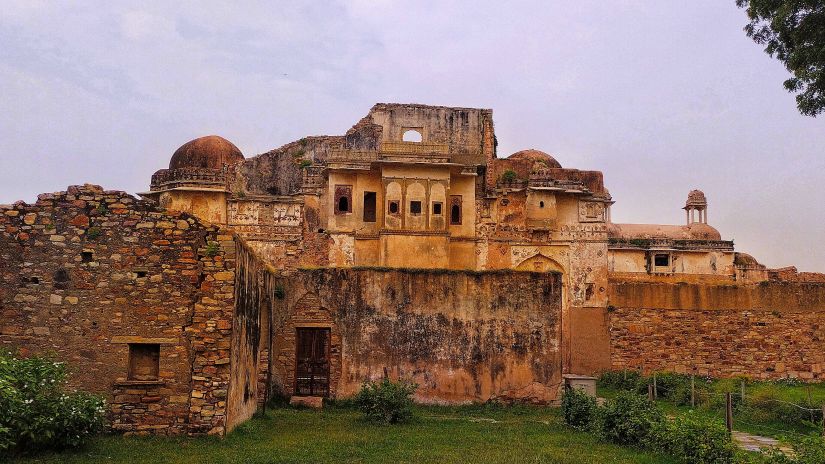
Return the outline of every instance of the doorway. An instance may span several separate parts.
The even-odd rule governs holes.
[[[295,385],[295,396],[318,396],[327,397],[329,393],[330,364],[329,360],[330,344],[330,328],[296,328],[296,362]]]

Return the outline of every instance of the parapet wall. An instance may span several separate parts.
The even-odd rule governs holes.
[[[263,333],[256,343],[247,338],[239,340],[240,354],[233,356],[233,379],[229,409],[251,415],[253,400],[236,398],[241,390],[262,397],[269,383],[271,395],[291,396],[295,392],[296,334],[299,328],[329,329],[329,397],[342,398],[355,394],[365,380],[384,377],[413,379],[419,386],[415,400],[430,403],[461,403],[493,400],[544,403],[556,400],[562,380],[561,357],[561,274],[508,271],[479,272],[361,268],[302,269],[281,276],[241,243],[238,272],[238,308],[234,324],[239,325],[238,313],[247,314],[247,334],[254,333],[254,325],[259,323]],[[252,353],[257,342],[259,358]],[[253,386],[255,378],[261,380],[260,387]],[[260,307],[258,315],[251,306]]]
[[[825,380],[825,282],[807,282],[767,281],[755,284],[659,283],[611,279],[609,316],[612,366],[618,368],[690,372],[721,377],[744,376],[761,379],[773,379],[791,377],[807,380]]]
[[[416,395],[418,401],[455,403],[492,400],[546,403],[556,399],[561,379],[561,278],[559,274],[510,271],[482,272],[366,269],[300,270],[284,281],[284,300],[282,306],[288,315],[275,331],[274,370],[286,395],[294,388],[294,340],[296,327],[328,325],[332,330],[332,397],[346,397],[355,394],[364,380],[381,378],[385,371],[392,377],[410,378],[420,385]]]

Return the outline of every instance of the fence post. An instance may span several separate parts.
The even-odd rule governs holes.
[[[745,396],[745,379],[741,380],[741,399],[744,404]]]
[[[822,413],[823,417],[822,424],[823,425],[822,436],[825,437],[825,403],[822,407]]]
[[[654,391],[653,386],[652,384],[648,384],[648,398],[650,402],[654,401]]]
[[[732,394],[728,392],[725,394],[726,404],[726,413],[725,415],[726,427],[729,433],[732,432],[733,421],[732,402]]]
[[[696,405],[696,375],[692,374],[690,374],[690,407],[695,409]]]
[[[657,375],[655,371],[653,373],[653,399],[655,402],[658,398],[657,378]]]

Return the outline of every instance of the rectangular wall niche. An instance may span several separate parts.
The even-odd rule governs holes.
[[[442,215],[442,203],[440,202],[433,202],[432,207],[432,214],[438,216]]]
[[[129,363],[128,380],[135,381],[154,381],[158,380],[159,374],[160,344],[131,343],[129,346]]]

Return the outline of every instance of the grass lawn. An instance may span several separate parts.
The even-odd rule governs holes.
[[[355,409],[332,406],[320,411],[286,408],[270,409],[265,416],[257,417],[238,428],[225,439],[103,436],[95,439],[81,451],[37,455],[13,461],[19,463],[95,463],[99,462],[154,463],[207,463],[230,462],[259,463],[314,463],[337,462],[374,463],[544,463],[675,463],[668,457],[602,443],[589,434],[573,431],[564,425],[560,409],[554,408],[469,406],[465,407],[417,407],[417,417],[412,423],[392,426],[374,425],[363,421]]]

